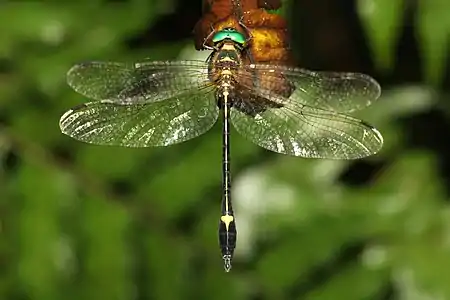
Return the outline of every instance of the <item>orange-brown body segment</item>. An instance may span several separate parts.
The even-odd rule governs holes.
[[[213,13],[218,19],[222,19],[232,14],[238,13],[237,14],[259,8],[267,9],[271,10],[275,9],[279,9],[281,6],[281,0],[203,0],[203,13]]]
[[[248,50],[250,54],[247,63],[260,62],[258,63],[268,62],[280,64],[290,64],[292,61],[288,39],[286,22],[281,16],[267,12],[266,9],[277,9],[281,7],[281,0],[204,0],[203,10],[204,12],[203,16],[197,23],[194,30],[195,36],[195,46],[197,50],[205,49],[203,45],[212,46],[212,33],[216,32],[228,27],[234,28],[246,36],[251,39]]]

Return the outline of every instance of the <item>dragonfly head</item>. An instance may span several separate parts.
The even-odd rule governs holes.
[[[233,28],[223,28],[225,29],[219,31],[215,33],[212,39],[212,43],[213,42],[215,46],[225,41],[231,41],[237,44],[243,48],[246,44],[246,39],[244,35]]]

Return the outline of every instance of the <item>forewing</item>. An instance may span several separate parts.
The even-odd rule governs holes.
[[[120,104],[111,100],[103,100],[80,105],[66,112],[60,119],[60,127],[62,132],[78,140],[99,145],[109,145],[133,147],[165,146],[182,142],[198,136],[209,130],[214,124],[218,117],[218,111],[212,87],[204,87],[200,90],[194,89],[181,95],[167,99],[161,102],[132,104]]]
[[[271,90],[279,86],[279,82],[281,77],[294,88],[290,97],[299,103],[313,107],[341,113],[350,112],[362,109],[366,107],[380,97],[381,89],[376,80],[367,75],[359,73],[318,72],[298,68],[276,65],[253,64],[245,67],[248,73],[257,74],[263,79],[258,84],[253,83],[247,87],[254,89],[259,87],[264,90]]]
[[[146,61],[137,63],[97,62],[89,62],[78,64],[71,68],[67,75],[67,82],[75,91],[89,98],[96,100],[108,100],[123,104],[134,103],[144,103],[161,101],[172,97],[176,97],[185,93],[192,89],[197,88],[201,89],[209,82],[206,63],[201,61]]]

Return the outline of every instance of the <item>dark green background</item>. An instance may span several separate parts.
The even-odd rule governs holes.
[[[58,123],[60,117],[68,108],[88,100],[74,92],[65,84],[65,73],[74,63],[87,60],[192,59],[200,55],[193,48],[190,32],[201,13],[201,1],[149,0],[111,1],[0,1],[0,299],[16,300],[93,299],[321,299],[325,300],[380,299],[450,299],[450,212],[448,198],[450,172],[448,66],[450,27],[450,0],[432,0],[288,1],[281,12],[289,20],[295,54],[301,66],[316,69],[365,72],[377,78],[384,88],[382,99],[358,115],[374,125],[383,133],[386,145],[380,154],[359,162],[310,160],[274,154],[259,148],[232,131],[232,159],[233,195],[239,233],[234,266],[231,273],[224,273],[218,247],[217,232],[221,195],[221,150],[220,123],[203,136],[182,144],[166,148],[132,149],[93,146],[74,141],[60,133]]]

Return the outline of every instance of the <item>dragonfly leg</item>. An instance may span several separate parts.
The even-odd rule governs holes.
[[[245,24],[243,21],[244,17],[243,15],[239,20],[239,22],[238,22],[241,27],[246,31],[247,38],[246,40],[246,44],[248,44],[253,38],[253,37],[250,30]]]
[[[209,46],[204,43],[203,43],[202,47],[206,50],[216,50],[216,48],[214,47]]]
[[[213,46],[210,46],[206,44],[207,42],[215,33],[216,32],[215,29],[211,23],[210,25],[211,29],[210,33],[206,36],[203,42],[202,47],[207,50],[215,50],[217,51],[220,50]]]

